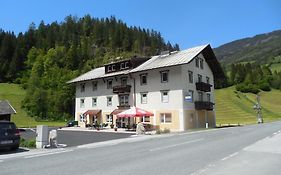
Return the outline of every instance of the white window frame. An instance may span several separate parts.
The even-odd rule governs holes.
[[[125,63],[123,62],[121,63],[120,64],[120,70],[125,69]]]
[[[148,116],[145,116],[141,117],[141,122],[148,123],[150,123],[150,118],[152,117]]]
[[[207,101],[210,102],[211,102],[211,94],[209,93],[207,93]]]
[[[112,70],[112,68],[110,64],[108,67],[107,65],[107,72],[111,72]]]
[[[198,94],[198,101],[204,101],[203,92],[199,91]]]
[[[113,84],[113,80],[112,79],[108,79],[107,82],[107,89],[112,89]],[[109,82],[111,82],[111,85],[109,87]]]
[[[193,90],[189,90],[188,92],[192,99],[192,101],[190,102],[194,102],[194,91]]]
[[[210,84],[210,79],[207,75],[206,78],[206,83]]]
[[[140,93],[141,99],[141,104],[147,104],[147,99],[148,93],[146,92],[142,92],[144,93]],[[142,96],[144,95],[147,97]]]
[[[169,90],[165,90],[161,91],[161,102],[164,103],[169,103]],[[167,93],[167,95],[163,95],[166,93]],[[165,96],[166,96],[166,97],[165,98]]]
[[[85,122],[86,120],[86,116],[85,116],[82,114],[80,114],[79,117],[79,121],[81,122]]]
[[[113,65],[111,67],[112,72],[113,71],[117,70],[114,68],[117,66]]]
[[[189,83],[193,83],[194,81],[193,75],[193,71],[188,71],[188,75]]]
[[[129,68],[129,62],[125,62],[125,68]]]
[[[98,82],[97,81],[93,81],[92,84],[92,90],[95,91],[97,90]]]
[[[163,124],[171,124],[172,122],[172,113],[160,113],[160,123]],[[167,121],[167,118],[169,114],[170,116],[170,121]]]
[[[107,106],[112,106],[112,96],[108,96],[110,97],[107,97]],[[110,99],[110,100],[109,101],[109,99]]]
[[[121,80],[121,85],[127,85],[128,82],[126,81],[128,81],[127,77],[122,77]],[[125,83],[124,84],[124,82],[125,82]]]
[[[81,83],[80,86],[80,90],[81,92],[85,92],[85,83]]]
[[[147,85],[147,74],[140,74],[140,85]],[[145,77],[146,82],[144,83],[143,81],[143,77]]]
[[[106,123],[112,123],[113,119],[113,115],[107,114],[106,117]]]
[[[80,98],[80,108],[85,108],[85,98]]]
[[[169,80],[169,71],[163,71],[159,72],[161,73],[161,83],[167,83]],[[167,80],[162,79],[164,78],[164,74],[166,74],[166,76]]]
[[[93,97],[92,100],[92,107],[96,107],[97,105],[97,97]],[[95,101],[95,102],[94,103],[94,101]]]
[[[125,105],[129,105],[129,95],[120,95],[119,98],[119,105],[121,106]]]
[[[198,74],[198,82],[202,82],[203,77],[202,76],[201,74]]]

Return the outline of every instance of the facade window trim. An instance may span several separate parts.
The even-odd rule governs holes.
[[[161,92],[161,102],[164,103],[169,103],[169,90],[163,90],[159,91]]]
[[[125,62],[125,68],[129,68],[129,62]]]
[[[97,86],[98,82],[97,81],[93,81],[92,84],[92,90],[95,91],[97,90]]]
[[[197,57],[195,57],[195,63],[196,67],[200,68],[199,67],[199,58]]]
[[[107,68],[108,72],[111,72],[112,70],[111,66],[110,64]]]
[[[107,89],[112,89],[113,83],[113,79],[108,79],[107,82]],[[110,82],[112,83],[109,83]]]
[[[120,79],[121,81],[121,85],[127,85],[127,82],[128,78],[126,77],[122,77]]]
[[[97,105],[97,97],[93,97],[92,100],[92,107],[96,107]]]
[[[112,106],[112,96],[108,96],[107,99],[107,106]]]
[[[202,82],[202,75],[200,74],[198,74],[198,82]]]
[[[165,71],[160,71],[161,77],[161,83],[165,83],[168,82],[169,78],[169,70],[163,70]],[[166,74],[166,79],[163,78],[165,78],[164,74]]]
[[[111,70],[114,71],[115,71],[115,65],[112,65],[112,66]]]
[[[189,90],[188,92],[191,97],[191,101],[193,104],[194,100],[194,91],[193,90]]]
[[[188,73],[189,83],[193,83],[193,72],[192,71],[188,71]]]
[[[172,114],[170,113],[160,113],[160,123],[165,124],[171,124],[172,122]],[[167,120],[168,117],[170,117],[170,120]]]
[[[210,79],[207,75],[206,78],[206,83],[210,84]]]
[[[200,68],[203,69],[204,69],[204,59],[202,58],[201,57],[199,61],[200,63]]]
[[[85,98],[81,98],[80,101],[80,108],[84,108],[85,106]]]
[[[85,83],[81,83],[80,86],[80,88],[81,92],[85,92]]]
[[[120,64],[120,70],[125,69],[125,63],[123,62],[121,63]]]
[[[147,73],[143,74],[140,74],[140,85],[147,85]],[[145,77],[145,82],[142,80],[144,80],[143,77]]]
[[[142,92],[141,94],[140,92],[141,98],[141,104],[147,104],[147,100],[148,92]],[[146,97],[143,96],[144,94],[145,96]]]

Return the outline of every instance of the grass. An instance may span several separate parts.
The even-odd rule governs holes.
[[[8,100],[13,107],[14,107],[18,114],[12,115],[11,120],[16,123],[17,126],[20,127],[34,127],[37,125],[59,126],[64,126],[65,124],[65,122],[61,122],[51,121],[52,122],[46,121],[39,121],[41,122],[35,121],[36,120],[32,117],[28,116],[28,115],[25,110],[21,108],[22,104],[21,106],[22,101],[24,98],[25,94],[25,90],[20,87],[20,86],[16,84],[0,83],[0,100]]]
[[[230,88],[220,89],[215,91],[216,101],[216,114],[217,124],[249,124],[256,123],[256,113],[252,106],[256,103],[256,95],[249,93],[244,93],[236,92],[234,87],[228,87]],[[269,92],[262,92],[260,93],[263,117],[265,122],[275,121],[281,119],[281,92],[277,90],[273,90]]]

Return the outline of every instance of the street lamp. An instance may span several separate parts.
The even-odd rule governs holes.
[[[254,111],[255,109],[257,113],[257,122],[259,123],[263,123],[262,112],[262,108],[260,104],[260,97],[258,94],[256,97],[257,102],[253,107]]]

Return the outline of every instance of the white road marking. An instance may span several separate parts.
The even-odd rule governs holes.
[[[72,150],[61,150],[63,151],[59,151],[46,153],[33,155],[24,157],[25,158],[27,159],[30,158],[38,157],[51,155],[63,153],[70,152],[74,151]]]
[[[198,142],[203,140],[205,139],[195,139],[197,140],[193,140],[181,143],[177,144],[175,144],[163,147],[162,147],[157,148],[153,149],[148,150],[152,152],[154,151],[157,151],[170,148],[182,145],[191,143]]]
[[[211,164],[207,165],[207,166],[192,173],[189,175],[198,175],[203,173],[209,169],[210,168],[216,166],[214,164]]]
[[[238,155],[238,152],[236,152],[232,154],[226,157],[225,157],[222,159],[220,160],[224,161],[228,159],[237,155]]]

